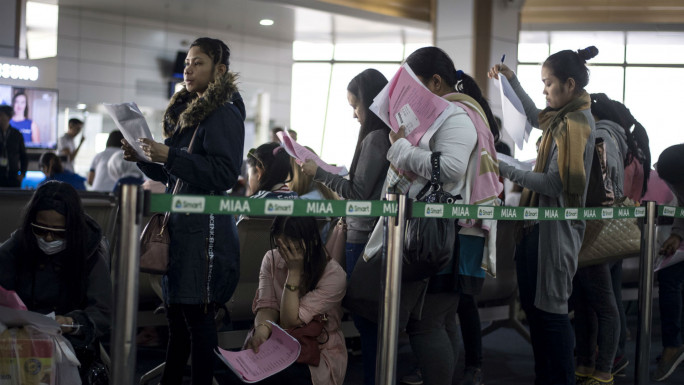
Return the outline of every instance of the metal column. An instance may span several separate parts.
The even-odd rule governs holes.
[[[650,383],[649,374],[649,364],[651,344],[652,312],[653,270],[656,242],[655,243],[657,209],[654,200],[645,202],[646,211],[642,233],[641,240],[640,267],[639,265],[640,276],[638,294],[638,308],[639,306],[637,337],[635,375],[635,384],[640,385],[645,385]]]
[[[398,346],[398,323],[401,291],[402,259],[404,233],[406,218],[406,198],[405,194],[387,193],[387,200],[398,202],[397,216],[382,218],[386,221],[383,250],[384,268],[383,287],[384,291],[382,295],[380,327],[378,346],[378,353],[376,361],[376,384],[381,385],[394,385],[396,381],[396,366]]]
[[[127,184],[121,186],[120,195],[120,214],[118,226],[119,234],[118,256],[115,260],[114,273],[114,303],[112,323],[111,356],[111,384],[134,384],[136,357],[135,342],[138,301],[139,257],[140,247],[140,231],[143,201],[140,186]]]

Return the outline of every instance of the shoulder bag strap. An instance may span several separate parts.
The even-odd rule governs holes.
[[[199,128],[199,124],[198,124],[194,132],[187,150],[188,153],[191,153],[192,146],[196,137],[197,132]],[[172,192],[172,195],[176,195],[179,191],[181,186],[182,180],[178,177],[177,180],[174,186],[174,188]],[[163,228],[165,228],[168,222],[170,214],[171,213],[167,212],[166,211],[163,223]]]
[[[432,152],[430,161],[432,169],[431,178],[416,196],[416,200],[421,200],[429,191],[432,186],[433,192],[441,190],[440,174],[441,174],[440,164],[440,160],[441,152]]]

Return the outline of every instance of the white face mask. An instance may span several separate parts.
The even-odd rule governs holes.
[[[66,243],[64,239],[59,239],[49,242],[45,240],[40,236],[36,236],[37,242],[38,242],[38,246],[44,253],[48,255],[52,255],[60,252],[66,249]]]

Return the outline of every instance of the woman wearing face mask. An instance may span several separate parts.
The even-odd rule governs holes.
[[[138,161],[138,166],[149,178],[166,184],[168,193],[179,183],[179,194],[210,195],[227,195],[226,191],[235,185],[240,174],[244,139],[244,104],[235,84],[236,76],[229,71],[230,50],[222,41],[210,38],[199,38],[192,43],[186,58],[184,74],[184,88],[173,95],[164,116],[163,129],[167,138],[163,144],[149,139],[139,139],[146,159],[140,159],[132,146],[123,140],[124,160]],[[192,363],[192,384],[197,385],[212,384],[214,355],[218,340],[214,318],[217,307],[226,303],[234,292],[239,276],[239,251],[237,229],[232,215],[171,214],[168,225],[170,240],[170,251],[168,269],[162,280],[169,330],[169,341],[164,372],[161,383],[165,385],[182,383],[184,369],[190,355]]]
[[[543,131],[536,164],[533,171],[518,170],[504,162],[499,163],[500,175],[524,187],[519,206],[538,207],[584,207],[594,148],[595,124],[591,112],[591,99],[585,89],[589,80],[589,72],[585,62],[598,54],[598,49],[592,46],[578,51],[564,50],[549,56],[543,64],[541,76],[548,108],[540,111],[524,91],[513,71],[503,64],[495,65],[489,72],[489,78],[497,78],[501,74],[507,78],[523,104],[529,122]],[[578,256],[585,230],[585,222],[580,220],[525,222],[522,239],[516,247],[517,272],[521,303],[529,321],[535,361],[536,384],[575,384],[573,352],[574,344],[573,332],[568,315],[568,299],[572,291],[572,280],[577,268]]]
[[[88,358],[99,354],[99,347],[95,342],[110,330],[110,316],[112,289],[108,266],[109,252],[96,222],[84,213],[78,193],[68,184],[52,180],[40,186],[26,207],[21,226],[0,248],[0,286],[8,290],[15,290],[29,310],[45,314],[54,312],[64,335],[74,347],[84,370]]]

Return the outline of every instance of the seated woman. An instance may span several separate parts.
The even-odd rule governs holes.
[[[112,289],[108,265],[109,253],[100,228],[95,221],[85,214],[79,197],[75,189],[68,184],[56,181],[51,181],[39,186],[26,208],[21,227],[12,234],[11,238],[0,246],[0,287],[16,291],[29,310],[45,314],[54,312],[64,335],[73,345],[81,365],[81,377],[88,368],[88,363],[99,354],[98,338],[109,332]]]
[[[77,190],[83,191],[86,190],[85,183],[86,179],[77,174],[65,169],[64,168],[58,156],[55,153],[47,152],[42,154],[39,160],[39,165],[42,172],[46,175],[46,179],[41,184],[54,180],[67,183],[72,186]]]
[[[266,253],[262,262],[258,288],[253,304],[253,310],[256,315],[254,323],[254,334],[245,345],[257,352],[260,345],[271,336],[271,325],[266,321],[271,321],[286,329],[310,323],[316,315],[325,315],[328,320],[325,324],[326,342],[320,345],[320,362],[318,366],[295,363],[283,371],[265,380],[264,383],[283,384],[301,384],[310,383],[314,385],[343,384],[347,363],[347,352],[344,337],[339,327],[342,314],[341,302],[346,292],[346,276],[342,267],[336,262],[328,258],[318,233],[316,220],[311,217],[277,217],[274,221],[271,230],[271,241],[276,247]]]
[[[287,184],[292,179],[292,168],[290,164],[290,157],[284,149],[277,143],[272,142],[263,144],[255,149],[250,150],[247,155],[249,196],[253,198],[286,199],[294,199],[298,198],[298,194],[290,190]]]

